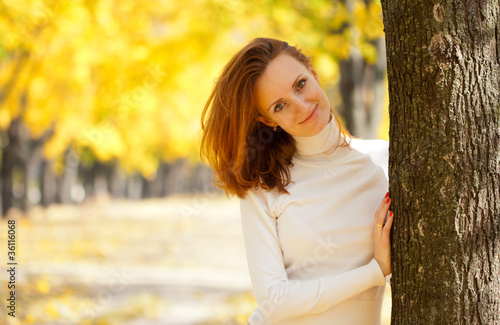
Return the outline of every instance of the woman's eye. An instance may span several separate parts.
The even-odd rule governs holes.
[[[283,103],[279,103],[275,106],[274,111],[275,113],[280,111],[282,110],[284,106]]]
[[[306,81],[304,78],[302,81],[301,79],[297,85],[297,89],[299,90],[302,89],[305,85]]]

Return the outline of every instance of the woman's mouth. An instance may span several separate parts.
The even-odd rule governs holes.
[[[307,124],[315,120],[316,116],[317,117],[318,106],[317,104],[311,113],[306,119],[299,123],[300,124]]]

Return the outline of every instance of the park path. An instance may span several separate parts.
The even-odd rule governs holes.
[[[246,324],[245,319],[255,307],[247,267],[239,213],[239,201],[220,196],[200,194],[196,196],[182,197],[143,201],[100,201],[78,206],[54,206],[47,209],[34,209],[28,218],[20,218],[19,236],[21,261],[20,266],[20,282],[24,282],[25,303],[28,307],[21,315],[35,320],[34,324],[79,324],[87,320],[99,320],[101,324],[143,325],[148,324]],[[55,308],[52,319],[39,310],[47,310],[47,306],[37,309],[38,304],[43,306],[47,301],[53,301]],[[64,292],[71,292],[72,304]]]

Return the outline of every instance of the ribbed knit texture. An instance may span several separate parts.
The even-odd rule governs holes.
[[[295,137],[297,150],[292,162],[291,174],[293,183],[287,187],[290,195],[280,194],[276,191],[252,190],[241,203],[241,216],[248,264],[255,296],[259,305],[248,321],[252,325],[268,324],[359,325],[380,324],[380,314],[385,282],[383,274],[378,264],[373,258],[373,243],[372,234],[375,212],[388,189],[387,174],[388,142],[381,140],[362,140],[352,139],[350,147],[337,146],[344,140],[337,127],[332,113],[332,119],[320,133],[311,137]]]

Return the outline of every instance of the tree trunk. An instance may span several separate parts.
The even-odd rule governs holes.
[[[378,57],[377,61],[373,64],[368,63],[361,54],[359,49],[353,48],[348,59],[340,60],[339,65],[340,75],[339,90],[342,102],[339,112],[345,120],[345,124],[350,133],[357,137],[368,139],[379,138],[378,131],[384,106],[385,84],[384,85],[386,65],[385,48],[383,37],[372,41],[377,50]],[[342,3],[346,6],[348,11],[352,14],[354,10],[354,0],[343,0]],[[335,33],[342,33],[347,28],[353,28],[348,23]],[[371,1],[367,0],[364,2],[368,6]]]
[[[174,186],[173,182],[174,174],[174,167],[172,163],[162,162],[164,172],[163,173],[163,178],[164,196],[168,196],[169,195],[174,194]]]
[[[392,288],[392,324],[500,324],[500,104],[500,29],[498,1],[468,0],[419,1],[407,0],[382,0],[385,30],[389,88],[390,141],[389,176],[394,219],[392,254],[393,263]]]
[[[43,156],[43,148],[45,143],[45,139],[46,138],[42,137],[38,139],[29,139],[29,150],[27,153],[27,158],[25,162],[24,177],[24,185],[25,193],[24,198],[24,202],[22,205],[24,211],[29,210],[34,204],[38,204],[41,198],[39,189],[40,189],[39,181],[41,177],[41,168]]]
[[[115,161],[111,167],[112,169],[110,177],[110,191],[111,197],[116,198],[125,198],[127,193],[126,194],[127,188],[127,176],[125,172],[121,167],[118,161]]]
[[[94,164],[94,196],[109,196],[110,191],[109,180],[109,174],[110,170],[108,166],[98,161],[97,160]]]
[[[364,97],[365,115],[363,121],[363,130],[360,136],[366,139],[380,138],[379,127],[382,121],[386,101],[386,86],[385,82],[386,78],[386,67],[385,42],[384,38],[380,38],[371,42],[377,50],[377,62],[365,65],[364,90]]]
[[[162,197],[164,192],[163,183],[163,169],[161,163],[157,169],[155,177],[151,179],[143,178],[143,197],[148,198],[158,198]]]
[[[79,174],[82,180],[82,184],[84,189],[85,196],[85,200],[91,199],[95,195],[95,191],[94,184],[95,180],[96,162],[83,162],[78,166],[79,170]]]
[[[78,154],[70,147],[66,149],[64,156],[64,162],[63,171],[58,180],[58,203],[65,204],[70,204],[74,202],[72,195],[72,191],[74,187],[78,181],[78,167],[80,158]]]
[[[164,195],[176,194],[181,193],[188,193],[190,174],[189,167],[186,159],[177,159],[174,163],[170,164],[164,168],[164,175],[163,179],[164,185]]]
[[[15,157],[13,154],[13,149],[10,143],[2,149],[2,163],[0,172],[1,190],[2,216],[5,217],[12,206],[12,192],[13,178],[12,178],[15,161]],[[7,132],[8,133],[9,143],[11,138],[11,128],[10,126]]]
[[[196,193],[201,193],[214,192],[213,187],[212,176],[212,172],[211,168],[203,164],[197,163],[195,168],[193,178],[193,188]]]
[[[5,217],[10,209],[13,205],[13,175],[15,166],[20,163],[19,154],[19,148],[21,129],[23,127],[20,117],[12,120],[7,130],[7,136],[4,138],[7,140],[7,144],[2,151],[2,159],[1,164],[0,177],[2,188],[1,190],[2,194],[2,216]]]
[[[365,61],[359,53],[353,52],[347,60],[341,60],[339,63],[340,76],[339,87],[340,93],[342,100],[341,111],[345,121],[347,129],[354,135],[358,137],[362,137],[361,132],[363,128],[362,122],[364,114],[363,95],[362,88],[364,76]]]
[[[42,206],[47,207],[51,204],[55,203],[57,199],[57,178],[55,173],[53,169],[53,162],[48,160],[44,158],[42,162],[42,168],[40,185],[41,195],[41,202]]]
[[[131,200],[139,200],[141,199],[143,195],[142,190],[142,175],[138,174],[132,174],[134,175],[129,175],[127,178],[127,198]]]

